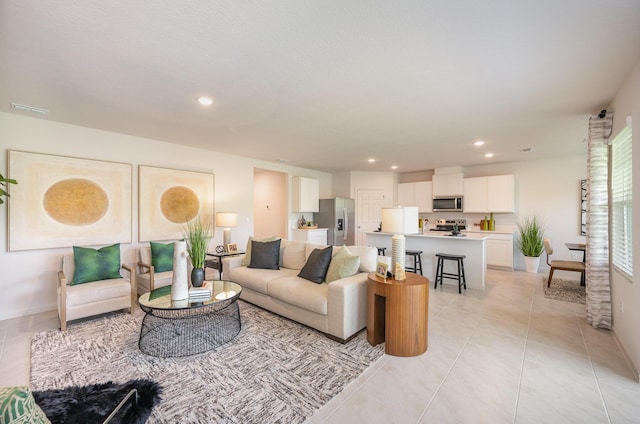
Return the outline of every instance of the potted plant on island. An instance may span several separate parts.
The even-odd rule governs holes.
[[[191,282],[194,287],[199,287],[203,284],[205,275],[204,267],[208,245],[211,238],[211,226],[202,223],[199,217],[187,223],[187,228],[184,234],[184,238],[186,243],[187,253],[192,264],[193,268],[191,272]]]
[[[517,225],[518,231],[516,242],[525,259],[525,268],[528,273],[537,273],[539,266],[541,254],[544,246],[543,241],[543,229],[535,215],[522,219]]]

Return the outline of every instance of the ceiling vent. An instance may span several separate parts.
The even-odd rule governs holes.
[[[33,113],[41,115],[48,115],[49,111],[49,110],[41,108],[11,102],[10,104],[13,109],[25,112]]]

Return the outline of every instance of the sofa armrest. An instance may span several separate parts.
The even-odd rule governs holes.
[[[346,340],[357,332],[366,327],[367,321],[367,285],[368,273],[360,273],[355,275],[337,280],[328,284],[328,321],[329,333],[344,340]]]
[[[228,270],[242,266],[242,262],[245,256],[244,254],[242,255],[226,257],[223,258],[223,268],[224,270]]]

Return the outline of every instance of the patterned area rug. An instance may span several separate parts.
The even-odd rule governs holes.
[[[112,381],[123,382],[133,379],[151,379],[163,386],[162,401],[153,408],[149,423],[301,423],[333,397],[383,354],[384,345],[370,346],[365,339],[358,337],[343,345],[329,339],[321,333],[241,301],[242,330],[234,340],[210,352],[185,358],[156,358],[141,353],[137,345],[143,312],[139,311],[133,315],[122,313],[69,326],[66,332],[55,330],[34,334],[32,341],[31,386],[33,390],[53,389]]]
[[[545,276],[542,281],[544,289],[544,296],[547,298],[568,302],[586,304],[586,292],[584,286],[580,286],[580,282],[577,280],[568,280],[557,278],[553,278],[549,289],[547,286],[547,279]]]

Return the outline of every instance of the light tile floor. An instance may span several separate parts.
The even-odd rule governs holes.
[[[308,420],[308,424],[335,423],[635,423],[640,423],[640,387],[610,331],[593,329],[585,321],[585,306],[544,299],[542,287],[542,275],[489,270],[485,291],[469,290],[460,295],[454,285],[430,291],[428,351],[424,354],[410,359],[385,355]],[[30,339],[32,333],[58,327],[57,314],[53,311],[0,322],[0,386],[28,385],[30,368]],[[367,337],[363,331],[358,337]]]

